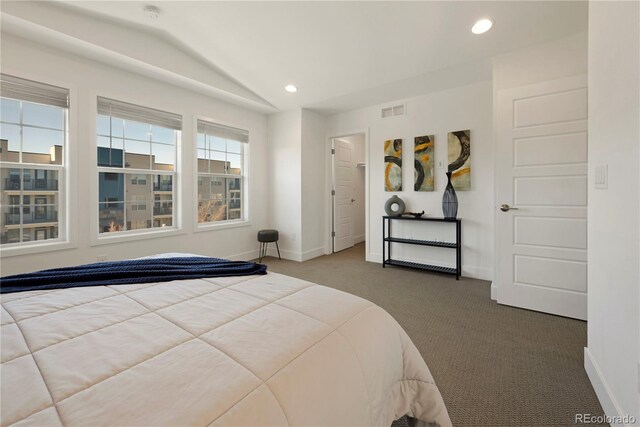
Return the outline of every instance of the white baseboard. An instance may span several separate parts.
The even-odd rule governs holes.
[[[492,282],[491,285],[491,297],[490,295],[491,300],[496,301],[498,300],[498,290],[497,286],[495,282]]]
[[[600,403],[606,415],[610,417],[615,417],[623,420],[625,415],[611,391],[606,380],[603,375],[596,361],[593,357],[588,347],[584,347],[584,364],[585,370],[589,378]],[[631,427],[631,424],[623,424],[610,424],[613,426],[618,426]]]
[[[471,266],[462,264],[462,276],[478,279],[491,281],[493,278],[493,269],[484,267]],[[437,261],[433,261],[422,259],[412,259],[406,257],[402,259],[411,262],[421,263],[446,267],[451,267],[451,265],[442,263]],[[378,253],[369,253],[365,259],[370,262],[382,263],[382,254]]]
[[[317,248],[303,252],[295,251],[284,249],[280,249],[280,256],[284,259],[300,262],[306,261],[323,255],[325,254],[325,247],[319,247]],[[267,255],[273,257],[277,257],[278,255],[277,248],[273,247],[269,247],[267,251]]]
[[[324,255],[324,252],[325,248],[323,247],[320,247],[307,251],[301,253],[301,259],[302,261],[306,261]]]
[[[280,254],[281,258],[289,260],[301,262],[302,260],[302,253],[298,251],[294,251],[285,249],[280,249]],[[278,252],[276,247],[269,246],[267,250],[267,256],[278,258]]]
[[[368,262],[382,263],[382,254],[378,253],[366,253],[366,255],[365,257]]]
[[[493,269],[491,268],[482,267],[474,266],[470,266],[463,264],[462,267],[462,275],[468,277],[489,281],[493,280]]]
[[[356,236],[354,238],[354,244],[357,244],[365,241],[365,236],[363,233],[362,235]]]

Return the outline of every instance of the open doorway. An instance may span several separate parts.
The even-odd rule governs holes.
[[[361,133],[339,137],[332,138],[331,172],[332,196],[332,230],[331,234],[332,252],[337,252],[354,247],[354,245],[364,244],[366,237],[366,154],[365,143],[366,135]]]

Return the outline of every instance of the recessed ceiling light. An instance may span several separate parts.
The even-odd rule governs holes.
[[[489,19],[484,18],[477,21],[473,26],[471,30],[473,34],[482,34],[490,30],[491,29],[493,25],[493,21]]]
[[[152,19],[150,20],[155,20],[159,18],[161,11],[159,8],[153,5],[147,5],[143,7],[143,12],[147,18]]]
[[[293,93],[297,92],[297,87],[294,85],[292,84],[290,84],[285,86],[285,90],[288,92]]]

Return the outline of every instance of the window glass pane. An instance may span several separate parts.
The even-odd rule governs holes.
[[[151,159],[150,154],[151,144],[147,142],[142,142],[126,139],[124,143],[125,145],[125,167],[140,169],[150,169],[151,165],[150,163]]]
[[[36,191],[57,192],[59,188],[58,175],[58,171],[53,170],[35,169],[27,169],[23,171],[23,182],[22,186],[24,191]],[[43,199],[50,200],[46,203],[58,203],[54,201],[57,197],[57,193],[51,194],[47,193],[47,194],[36,195],[34,196],[36,203],[45,203]]]
[[[58,234],[58,227],[54,226],[49,227],[41,227],[35,228],[31,237],[31,240],[37,240],[35,241],[53,239],[57,238]]]
[[[166,170],[171,171],[175,170],[175,146],[166,145],[162,144],[152,144],[152,152],[153,166],[152,164],[154,170]]]
[[[151,206],[146,198],[139,198],[134,202],[127,202],[125,205],[126,213],[125,211],[126,219],[126,230],[135,230],[151,228],[152,224],[152,213]]]
[[[172,217],[161,217],[159,218],[154,218],[154,222],[153,227],[171,227],[172,225]]]
[[[228,179],[229,184],[229,188],[231,191],[235,191],[239,192],[241,189],[241,179],[239,178],[231,178],[233,179]]]
[[[197,148],[200,149],[206,149],[205,140],[205,135],[200,133],[197,136]]]
[[[2,229],[4,232],[7,227],[19,226],[21,221],[21,215],[20,208],[18,204],[9,204],[7,205],[3,205],[2,214]],[[15,202],[20,200],[12,200]]]
[[[241,174],[242,162],[242,156],[239,154],[232,154],[230,152],[227,156],[227,174]]]
[[[116,202],[122,202],[125,200],[124,185],[124,174],[100,172],[99,175],[99,202],[105,203]]]
[[[210,173],[225,174],[226,172],[226,158],[225,153],[218,152],[214,151],[209,151],[210,161]]]
[[[0,119],[4,122],[19,123],[20,121],[20,113],[19,111],[20,107],[19,101],[4,98],[0,99],[1,111],[0,110],[1,115]]]
[[[198,201],[211,199],[211,181],[213,178],[209,176],[198,176]]]
[[[125,124],[125,138],[141,140],[150,141],[151,131],[151,125],[134,121],[127,120]]]
[[[20,169],[16,169],[2,168],[1,171],[2,178],[1,182],[3,195],[5,191],[20,191],[20,185],[21,180],[20,175]]]
[[[102,136],[98,136],[98,166],[113,167],[123,167],[123,139],[111,138]]]
[[[62,148],[64,141],[64,136],[63,131],[27,127],[23,127],[23,143],[22,148],[23,152],[22,161],[24,163],[55,164],[61,164],[62,160]]]
[[[153,211],[154,219],[159,219],[157,218],[163,217],[172,216],[173,210],[173,206],[171,196],[166,197],[160,197],[154,201]]]
[[[153,192],[172,192],[173,188],[172,184],[173,182],[173,177],[170,175],[154,175],[154,183]]]
[[[207,199],[198,201],[198,222],[202,223],[218,221],[223,221],[227,219],[226,208],[226,203],[224,199]]]
[[[227,178],[213,177],[212,176],[211,181],[210,189],[211,199],[218,199],[222,200],[227,198],[227,189],[226,187],[227,183]]]
[[[126,201],[131,202],[139,199],[142,200],[151,199],[151,192],[152,176],[144,174],[125,174]]]
[[[123,138],[125,137],[125,121],[122,119],[114,117],[111,117],[111,135],[116,137]]]
[[[54,204],[49,204],[39,203],[36,201],[33,208],[29,210],[29,213],[23,213],[23,224],[27,225],[40,224],[48,224],[53,223],[57,224],[58,220],[58,206]],[[52,200],[44,200],[47,202],[54,201]]]
[[[110,124],[110,120],[109,116],[99,115],[97,117],[96,127],[96,131],[98,135],[110,136],[111,134]]]
[[[124,202],[108,202],[106,203],[99,203],[99,232],[102,233],[122,231],[125,231],[124,216]]]
[[[229,209],[231,210],[235,210],[239,212],[241,208],[241,199],[239,198],[231,198],[233,199],[229,199]]]
[[[209,147],[208,148],[209,150],[224,151],[226,150],[226,147],[225,140],[221,138],[213,136],[208,136],[208,143]]]
[[[231,153],[241,153],[242,151],[242,143],[235,141],[231,140],[227,140],[227,151]]]
[[[0,126],[0,146],[1,150],[0,157],[0,161],[11,162],[19,162],[20,140],[20,126],[1,123]]]
[[[32,103],[28,102],[23,102],[23,124],[56,129],[60,130],[64,129],[64,109],[59,107],[52,106]]]
[[[208,167],[209,165],[207,158],[207,151],[198,148],[197,153],[198,172],[208,173],[209,171]]]
[[[4,244],[19,243],[20,241],[20,229],[18,228],[6,229],[8,230],[4,231],[4,227],[3,229],[0,240],[1,243]]]
[[[172,129],[156,126],[152,126],[152,136],[151,141],[156,142],[163,143],[173,145],[175,144],[175,131]]]

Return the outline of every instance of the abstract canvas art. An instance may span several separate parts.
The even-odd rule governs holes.
[[[426,135],[424,136],[415,137],[414,142],[414,191],[434,191],[434,160],[433,156],[434,150],[434,135]]]
[[[385,170],[384,174],[385,186],[385,191],[389,192],[398,191],[402,191],[402,139],[396,139],[392,140],[386,140],[384,143],[384,152]]]
[[[455,190],[471,190],[471,145],[470,130],[462,130],[448,133],[448,171],[451,172],[451,182]]]

